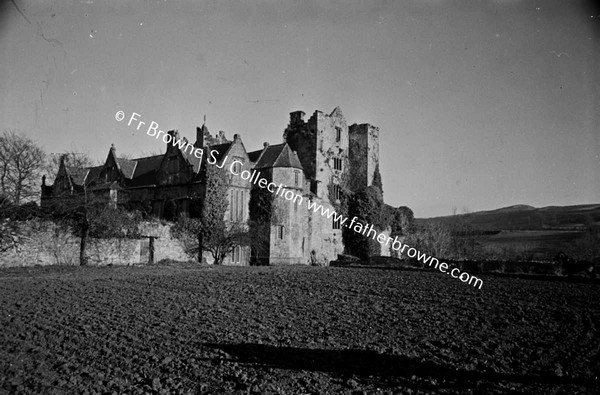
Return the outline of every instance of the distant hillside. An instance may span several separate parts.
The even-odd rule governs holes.
[[[452,221],[459,217],[466,217],[476,229],[489,231],[500,230],[514,230],[581,229],[590,221],[600,224],[600,204],[589,204],[585,205],[565,206],[551,206],[540,208],[524,205],[516,205],[489,211],[483,211],[466,214],[460,214],[456,216],[445,216],[421,219],[417,218],[415,223],[420,224],[433,221],[438,222],[447,222]]]

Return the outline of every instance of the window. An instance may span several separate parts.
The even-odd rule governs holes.
[[[340,192],[340,187],[338,184],[334,184],[332,188],[333,188],[333,197],[335,201],[339,201],[340,200],[341,190]]]
[[[239,217],[240,221],[243,221],[244,219],[245,207],[245,195],[243,190],[240,190],[240,201],[241,199],[240,208],[240,213]]]
[[[299,171],[295,171],[295,186],[299,186],[300,178],[300,173]]]
[[[342,169],[342,159],[340,158],[333,158],[334,166],[334,170],[338,170],[341,171]]]
[[[334,230],[338,230],[341,229],[341,220],[340,222],[341,217],[337,217],[336,219],[334,216],[332,227]]]
[[[106,171],[105,177],[105,181],[109,182],[118,180],[118,171],[115,166],[111,167]]]
[[[235,202],[235,191],[233,188],[230,193],[230,206],[229,210],[230,214],[230,219],[232,222],[234,218]]]
[[[233,173],[240,174],[242,170],[242,164],[237,160],[239,160],[238,158],[234,158],[234,160],[236,160],[233,164]]]
[[[343,130],[339,127],[334,128],[336,129],[336,142],[342,141],[341,140],[341,132]]]
[[[244,204],[245,200],[244,191],[241,189],[233,188],[231,190],[230,209],[229,207],[230,213],[230,221],[243,221],[244,217]]]
[[[283,240],[284,236],[284,226],[282,225],[280,225],[278,229],[278,238],[281,240]]]
[[[240,264],[242,259],[242,251],[240,246],[235,246],[233,252],[233,263],[238,264]]]
[[[240,217],[239,218],[241,202],[240,201],[240,190],[236,190],[235,193],[236,197],[235,202],[235,213],[234,220],[239,221]]]

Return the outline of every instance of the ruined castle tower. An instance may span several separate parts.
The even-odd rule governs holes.
[[[372,185],[375,172],[379,167],[379,128],[368,124],[354,124],[349,127],[349,139],[350,169],[352,176],[349,181],[349,190],[356,192],[364,188]]]
[[[284,133],[284,139],[292,150],[296,151],[304,169],[307,178],[310,182],[310,190],[318,197],[334,203],[330,197],[330,186],[335,185],[341,185],[349,170],[349,141],[348,126],[340,108],[336,107],[331,114],[327,115],[320,111],[315,111],[308,121],[304,121],[305,112],[301,111],[290,112],[290,122]]]

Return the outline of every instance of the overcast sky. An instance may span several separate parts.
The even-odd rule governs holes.
[[[114,119],[116,111],[137,112],[145,122],[156,121],[162,130],[175,129],[192,140],[205,114],[210,132],[225,131],[228,137],[239,132],[248,151],[259,149],[264,141],[280,143],[291,111],[302,110],[309,115],[318,109],[328,113],[339,105],[349,123],[370,123],[380,127],[380,159],[385,201],[395,206],[408,205],[418,218],[451,214],[452,207],[484,210],[519,204],[539,206],[600,203],[600,16],[590,1],[484,1],[446,0],[396,1],[241,1],[40,1],[15,0],[0,6],[0,129],[16,129],[37,140],[49,154],[74,149],[104,161],[112,142],[119,153],[137,156],[164,151],[164,144]]]

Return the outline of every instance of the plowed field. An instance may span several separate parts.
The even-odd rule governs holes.
[[[597,393],[600,384],[600,285],[481,276],[485,283],[479,291],[441,273],[351,268],[283,267],[236,268],[230,267],[155,266],[151,267],[63,267],[0,269],[0,393],[89,394],[140,394],[237,393],[241,394],[402,393]]]

